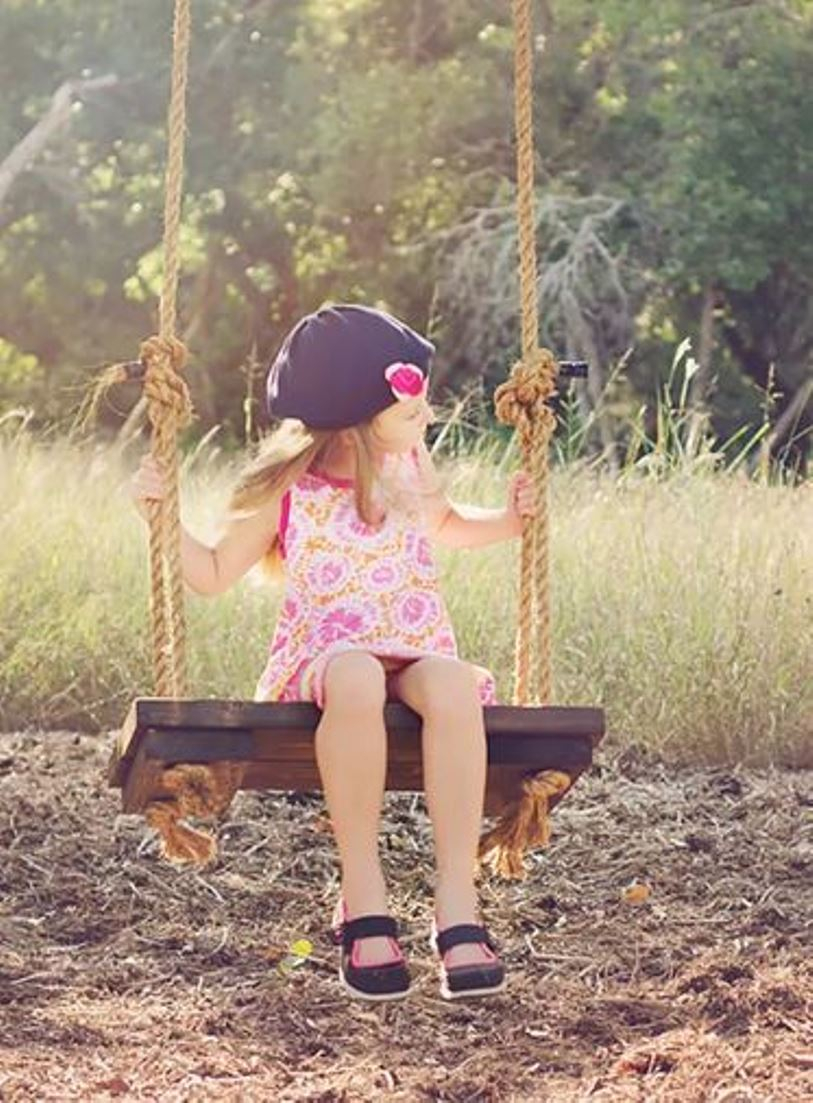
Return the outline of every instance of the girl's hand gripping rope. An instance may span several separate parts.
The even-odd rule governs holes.
[[[512,523],[513,529],[516,535],[520,535],[523,530],[525,518],[534,516],[536,511],[536,493],[532,478],[528,472],[521,470],[512,476],[508,485],[508,494],[507,511]]]
[[[130,485],[130,492],[136,508],[143,519],[148,521],[149,515],[149,502],[163,499],[166,494],[164,478],[158,466],[151,453],[147,453],[143,458],[139,467],[132,479]]]

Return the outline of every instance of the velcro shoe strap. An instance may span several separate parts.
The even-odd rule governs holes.
[[[436,940],[439,953],[443,956],[452,948],[458,945],[466,943],[485,943],[492,951],[496,948],[493,940],[484,926],[472,924],[461,924],[447,928],[438,934]]]
[[[386,915],[367,915],[345,922],[342,929],[342,944],[345,949],[350,950],[355,941],[362,938],[382,936],[396,938],[398,929],[396,919]]]

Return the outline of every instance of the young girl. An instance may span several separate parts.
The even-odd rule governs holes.
[[[444,493],[423,439],[433,415],[426,396],[432,344],[384,312],[357,305],[334,305],[303,318],[287,337],[269,371],[267,393],[269,415],[282,421],[236,486],[224,532],[216,547],[205,546],[182,529],[181,550],[185,582],[203,596],[222,593],[259,561],[283,572],[287,582],[281,612],[256,694],[258,700],[313,700],[323,711],[315,736],[315,753],[341,863],[341,891],[333,921],[334,941],[342,944],[339,977],[352,996],[377,1000],[404,997],[411,980],[387,906],[386,888],[378,856],[378,834],[386,771],[385,701],[399,699],[421,716],[425,791],[436,851],[435,914],[430,942],[440,958],[441,992],[447,999],[498,992],[504,985],[504,969],[487,930],[478,920],[475,867],[486,780],[486,743],[481,706],[496,702],[490,672],[459,659],[452,627],[440,593],[430,540],[455,548],[478,547],[520,535],[524,517],[533,514],[532,488],[525,472],[512,477],[505,509],[486,510],[452,504]],[[163,480],[153,461],[147,456],[133,481],[133,497],[144,518],[148,500],[163,497]]]

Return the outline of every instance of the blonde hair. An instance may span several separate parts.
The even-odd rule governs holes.
[[[354,448],[356,464],[355,505],[360,518],[369,525],[379,524],[384,518],[376,514],[373,498],[374,489],[379,481],[374,455],[371,422],[366,422],[344,430],[314,430],[297,419],[287,419],[260,443],[258,453],[242,472],[229,500],[229,512],[234,516],[250,514],[260,508],[272,497],[277,496],[281,499],[287,489],[312,467],[319,467],[342,432],[348,435]],[[268,576],[279,579],[283,573],[281,548],[278,536],[262,558],[260,567]]]

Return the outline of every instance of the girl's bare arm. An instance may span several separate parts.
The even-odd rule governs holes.
[[[185,527],[181,526],[181,558],[184,581],[196,593],[207,596],[223,593],[248,571],[267,551],[277,536],[280,517],[280,499],[276,497],[251,514],[227,520],[221,536],[214,546],[206,545],[191,535]],[[131,493],[138,511],[145,520],[148,516],[148,501],[162,499],[165,493],[163,479],[152,457],[147,454],[131,483]]]
[[[455,548],[476,548],[521,535],[523,528],[523,518],[534,514],[533,490],[527,473],[517,471],[509,481],[506,508],[493,509],[451,502],[443,490],[426,444],[422,441],[417,450],[418,465],[422,480],[424,509],[430,537],[442,545]]]

